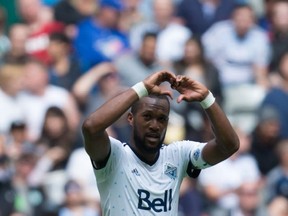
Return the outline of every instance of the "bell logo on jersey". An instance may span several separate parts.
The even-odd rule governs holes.
[[[160,198],[150,199],[150,192],[143,189],[138,189],[138,209],[147,210],[151,210],[151,209],[156,212],[166,212],[171,210],[172,196],[172,189],[167,190],[166,189],[162,199]]]

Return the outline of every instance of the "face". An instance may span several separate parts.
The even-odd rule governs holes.
[[[263,122],[262,122],[259,128],[262,135],[263,136],[268,140],[276,138],[279,135],[280,125],[279,121],[275,120],[268,120]]]
[[[19,91],[23,89],[24,84],[23,69],[21,66],[4,65],[1,69],[0,80],[0,85],[3,90],[8,94],[12,96],[15,96]]]
[[[240,36],[244,36],[250,29],[254,24],[254,15],[252,10],[248,8],[244,7],[236,10],[233,15],[233,20],[237,34]]]
[[[153,7],[155,19],[158,23],[162,24],[162,23],[164,24],[170,21],[170,20],[173,15],[173,5],[171,0],[155,0],[154,3]]]
[[[66,195],[66,203],[70,206],[78,206],[82,204],[84,200],[83,194],[82,193],[80,188],[79,190],[71,191],[67,192]]]
[[[65,119],[61,117],[53,115],[51,115],[47,117],[45,122],[44,125],[46,131],[52,138],[56,138],[62,135],[65,130]]]
[[[120,13],[114,9],[109,7],[104,7],[102,8],[101,9],[102,19],[104,22],[106,27],[110,28],[114,28],[117,27],[118,22],[120,14]]]
[[[27,39],[29,35],[29,30],[27,26],[18,24],[13,26],[10,31],[10,35],[11,44],[13,51],[20,54],[24,54],[26,51],[25,44]]]
[[[279,31],[285,31],[285,33],[288,29],[288,3],[286,2],[278,2],[274,4],[272,8],[272,19],[273,27]]]
[[[142,154],[150,154],[157,153],[162,145],[166,132],[168,123],[169,109],[169,103],[164,99],[152,98],[146,97],[141,99],[141,104],[136,114],[132,115],[130,112],[128,120],[133,127],[133,134],[134,138],[135,146]]]
[[[65,42],[55,41],[50,41],[48,48],[48,52],[51,58],[53,59],[57,59],[63,56],[64,56],[68,55],[69,51],[69,45],[64,43]]]
[[[257,183],[247,183],[243,185],[242,185],[240,189],[239,190],[239,204],[243,210],[247,211],[248,212],[254,212],[257,208],[259,205],[259,191]]]
[[[156,38],[152,37],[147,37],[143,42],[140,52],[140,55],[143,60],[149,64],[149,63],[153,63],[155,60],[156,41]]]
[[[38,19],[38,15],[41,7],[41,4],[39,0],[18,0],[19,11],[24,20],[29,23],[32,22],[36,21]]]
[[[193,40],[189,40],[186,44],[184,53],[184,57],[187,62],[191,62],[192,60],[192,62],[199,59],[201,55],[201,49],[197,43],[197,42]]]
[[[35,63],[28,63],[25,67],[25,88],[29,91],[36,93],[43,90],[43,88],[45,88],[48,82],[48,75],[45,69],[41,66]]]

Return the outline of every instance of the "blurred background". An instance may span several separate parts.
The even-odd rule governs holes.
[[[240,139],[241,149],[229,159],[202,171],[198,179],[185,179],[181,187],[178,216],[288,216],[288,0],[282,0],[6,0],[0,0],[0,216],[101,216],[101,211],[97,186],[90,160],[83,147],[81,128],[83,119],[110,98],[140,81],[155,71],[165,69],[180,75],[186,75],[205,84],[212,92],[228,116]],[[171,100],[172,108],[165,144],[180,139],[188,139],[205,142],[213,136],[207,117],[198,103],[176,103]],[[115,124],[108,128],[109,134],[124,142],[128,141],[130,130],[124,114]]]

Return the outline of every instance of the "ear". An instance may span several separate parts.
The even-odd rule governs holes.
[[[127,116],[127,119],[130,125],[132,126],[133,120],[133,115],[130,111]]]

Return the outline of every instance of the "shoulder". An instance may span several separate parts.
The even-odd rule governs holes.
[[[264,46],[260,43],[264,43],[268,45],[269,43],[269,38],[267,33],[260,27],[256,25],[251,29],[249,36],[252,39],[257,40],[257,44],[256,42],[255,45]]]
[[[118,152],[119,153],[120,151],[124,151],[124,147],[129,144],[123,143],[121,141],[110,136],[109,135],[109,139],[111,147],[111,152],[114,153]]]
[[[216,30],[221,31],[232,31],[233,27],[233,24],[231,20],[225,20],[223,21],[219,21],[213,24],[207,31],[208,32],[213,30],[216,31]]]
[[[77,24],[77,28],[82,28],[91,27],[93,22],[93,19],[89,17],[90,18],[87,18],[81,21]]]
[[[65,88],[53,85],[49,85],[46,90],[47,95],[51,95],[55,96],[57,95],[59,97],[68,97],[69,93]]]
[[[179,33],[185,33],[190,35],[191,33],[191,31],[186,27],[185,26],[178,23],[174,23],[176,22],[169,24],[166,29],[172,32],[172,31],[176,31],[175,34],[177,33],[179,34],[178,30],[179,31],[181,32]]]
[[[205,145],[207,143],[196,142],[198,141],[185,140],[181,140],[183,141],[176,141],[166,145],[163,145],[163,149],[165,149],[167,151],[174,151],[174,152],[178,151],[178,152],[182,151],[184,153],[191,153],[189,152],[194,151],[199,148]]]

